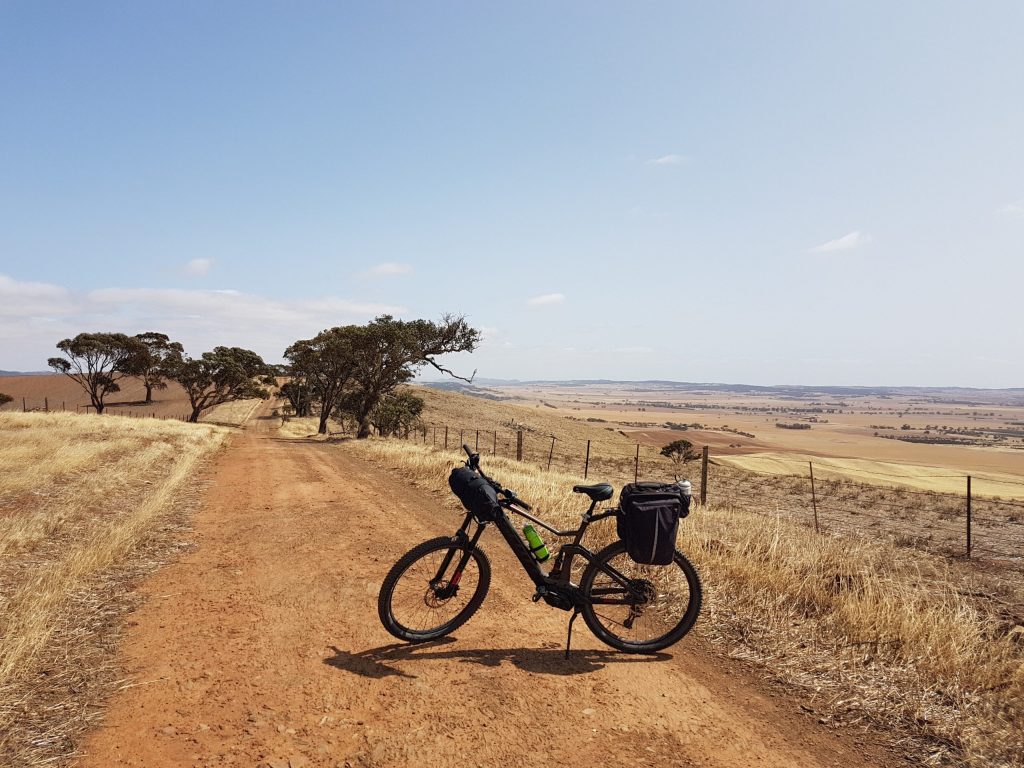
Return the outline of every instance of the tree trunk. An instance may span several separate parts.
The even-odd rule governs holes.
[[[192,413],[189,418],[189,423],[198,423],[198,420],[202,411],[201,407],[193,407]]]
[[[328,430],[327,429],[328,413],[322,412],[320,416],[318,430],[318,434],[327,434]]]
[[[370,423],[368,418],[364,418],[359,420],[358,430],[356,435],[357,439],[364,439],[370,437]]]
[[[152,396],[153,385],[147,382],[145,383],[146,393],[145,403],[150,405],[153,401]]]

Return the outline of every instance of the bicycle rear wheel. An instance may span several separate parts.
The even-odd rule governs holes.
[[[445,636],[466,622],[481,605],[488,591],[491,571],[489,562],[482,549],[476,548],[470,551],[465,543],[454,543],[451,537],[439,537],[422,543],[401,557],[384,579],[378,598],[378,615],[385,629],[396,638],[412,642],[424,642]],[[461,571],[457,570],[464,558],[465,564]]]
[[[587,625],[600,640],[619,650],[635,653],[651,653],[664,649],[681,639],[694,625],[702,605],[702,589],[698,573],[688,559],[676,550],[672,564],[661,566],[637,564],[627,555],[624,542],[618,541],[602,549],[589,564],[581,579],[580,589],[585,599],[581,613]]]

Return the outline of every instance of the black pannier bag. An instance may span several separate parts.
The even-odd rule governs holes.
[[[679,519],[688,515],[690,499],[678,485],[654,482],[639,482],[625,485],[620,494],[619,513],[617,517],[617,530],[619,538],[625,543],[629,557],[639,564],[667,565],[673,561]]]
[[[450,472],[449,483],[452,490],[466,509],[472,513],[481,522],[491,521],[500,508],[496,491],[488,482],[473,470],[467,467],[457,467]]]

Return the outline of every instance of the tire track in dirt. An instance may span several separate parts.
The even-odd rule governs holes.
[[[534,587],[492,531],[482,540],[494,566],[491,590],[481,610],[451,638],[418,647],[397,643],[381,628],[376,615],[376,595],[383,576],[398,557],[421,540],[452,532],[459,522],[430,495],[348,454],[343,445],[277,439],[266,409],[217,461],[196,525],[197,550],[154,575],[142,588],[147,602],[133,617],[121,658],[137,682],[113,698],[104,725],[84,744],[81,766],[426,766],[538,766],[556,760],[575,765],[640,766],[890,766],[901,762],[871,738],[831,732],[801,713],[796,703],[770,695],[738,665],[710,654],[693,635],[655,659],[621,654],[603,646],[579,623],[571,660],[562,659],[568,614],[528,601]]]

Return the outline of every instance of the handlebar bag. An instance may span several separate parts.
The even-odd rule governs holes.
[[[452,490],[466,509],[472,513],[480,522],[491,521],[500,510],[496,491],[487,480],[468,467],[457,467],[450,472],[449,483]]]
[[[618,537],[625,543],[628,555],[635,562],[642,564],[667,565],[673,561],[677,531],[680,518],[688,515],[690,499],[678,485],[653,482],[628,483],[621,491],[617,528]]]

